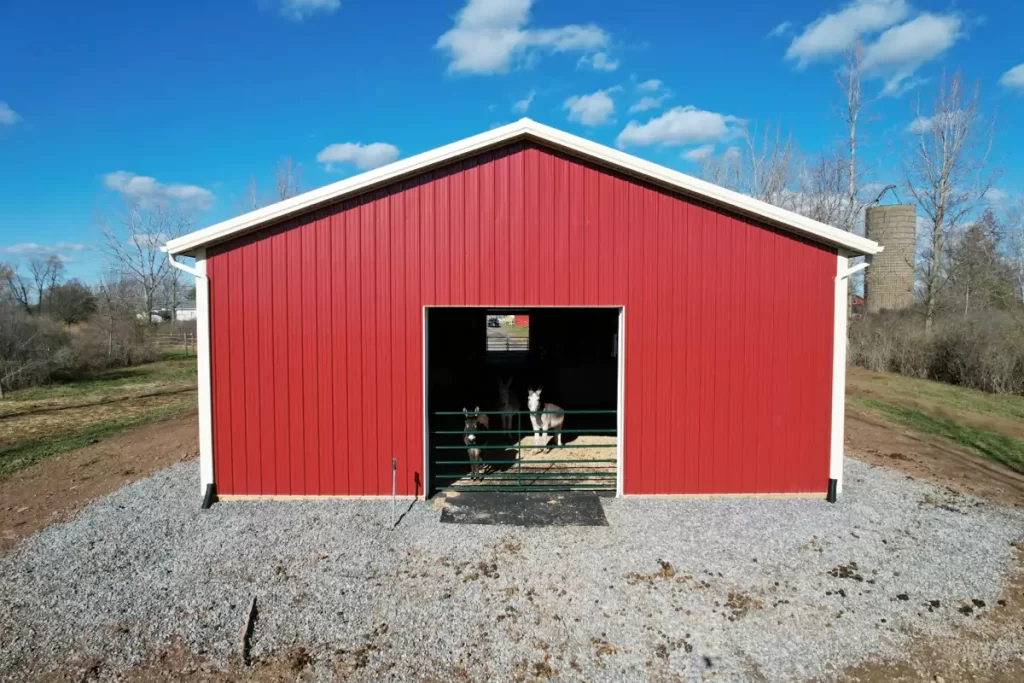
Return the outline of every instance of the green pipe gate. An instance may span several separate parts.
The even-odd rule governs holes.
[[[463,439],[464,429],[437,429],[430,432],[432,439],[431,453],[439,452],[431,464],[431,475],[436,491],[559,491],[568,490],[617,491],[618,429],[606,427],[560,429],[564,444],[556,445],[554,430],[547,433],[547,443],[541,442],[539,447],[533,444],[533,431],[529,410],[514,411],[478,411],[489,420],[505,415],[515,415],[516,429],[485,429],[474,432],[479,437],[487,437],[473,445],[483,452],[480,462],[484,467],[484,472],[473,476],[469,471],[472,463]],[[538,413],[562,413],[568,418],[574,415],[617,415],[617,410],[582,410],[538,411]],[[593,449],[595,457],[531,457],[538,453],[556,454],[561,450],[573,453]],[[464,411],[437,411],[432,414],[444,420],[464,416]],[[582,436],[597,437],[601,443],[579,443]],[[497,457],[488,457],[487,452],[501,451]],[[514,457],[505,456],[506,451],[514,451]],[[573,439],[572,443],[566,443],[567,436]]]

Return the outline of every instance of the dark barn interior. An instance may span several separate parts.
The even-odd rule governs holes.
[[[490,472],[510,467],[509,463],[492,463],[515,458],[515,451],[494,447],[519,442],[518,434],[501,434],[501,418],[493,412],[500,410],[499,379],[512,379],[511,391],[518,400],[520,410],[527,411],[527,388],[543,386],[542,401],[554,403],[566,411],[564,442],[571,445],[589,430],[611,437],[616,436],[617,425],[619,330],[619,308],[539,308],[517,309],[472,308],[429,308],[427,312],[427,404],[430,468],[429,494],[451,482],[454,476],[469,472],[469,459],[465,448],[451,449],[462,444],[463,408],[488,414],[489,427],[479,435],[485,446],[481,455]],[[489,345],[487,316],[529,316],[529,340],[506,349],[492,337]],[[533,435],[529,415],[516,416],[512,429],[522,429],[522,437]],[[576,410],[605,410],[596,414],[572,414]],[[605,449],[599,456],[615,458],[614,449]],[[438,461],[459,461],[459,464],[443,464]],[[551,457],[558,458],[559,451],[553,449]],[[459,412],[453,416],[438,413]]]

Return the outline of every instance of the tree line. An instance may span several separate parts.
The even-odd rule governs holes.
[[[149,362],[157,357],[154,339],[158,320],[175,321],[178,307],[195,296],[194,284],[180,270],[173,268],[160,248],[168,240],[193,230],[193,217],[188,207],[170,200],[158,201],[127,197],[119,209],[98,217],[99,236],[94,249],[102,258],[103,271],[97,283],[90,285],[68,276],[65,262],[56,254],[35,256],[24,263],[0,261],[0,398],[6,390],[80,376],[103,368]],[[254,180],[250,181],[240,211],[247,211],[300,193],[301,167],[287,158],[274,168],[274,191],[262,195]]]

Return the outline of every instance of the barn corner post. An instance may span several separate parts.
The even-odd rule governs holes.
[[[207,275],[206,248],[198,248],[193,253],[195,264],[194,268],[189,268],[175,259],[174,253],[168,251],[168,258],[172,266],[194,277],[196,293],[196,328],[195,345],[197,365],[197,382],[199,429],[200,493],[203,501],[202,508],[208,509],[216,499],[213,462],[211,373],[210,350],[209,281]]]
[[[853,254],[840,249],[837,253],[837,265],[834,286],[833,372],[832,377],[832,409],[829,476],[827,496],[828,502],[835,503],[838,495],[842,493],[845,431],[845,404],[848,339],[848,305],[850,276],[870,266],[870,257],[866,257],[864,261],[850,268],[849,262]]]

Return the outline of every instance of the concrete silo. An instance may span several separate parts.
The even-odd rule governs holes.
[[[871,267],[865,272],[865,304],[868,314],[886,310],[902,310],[912,307],[913,301],[916,214],[914,204],[894,204],[873,206],[866,209],[866,236],[884,246],[884,251],[874,256]]]

